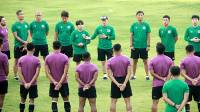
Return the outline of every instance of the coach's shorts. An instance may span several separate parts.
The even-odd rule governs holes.
[[[121,98],[121,94],[123,97],[123,98],[127,98],[131,96],[132,96],[132,92],[130,84],[130,82],[128,81],[126,86],[124,90],[125,91],[120,91],[120,90],[117,86],[117,85],[112,82],[111,83],[111,98]],[[123,83],[124,82],[126,77],[115,77],[115,78],[118,83]]]
[[[3,53],[7,55],[8,59],[11,59],[10,55],[10,51],[0,51]]]
[[[113,50],[111,49],[98,49],[100,48],[97,49],[98,55],[98,60],[101,61],[105,61],[106,59],[107,56],[107,60],[111,58],[112,56],[113,58]]]
[[[62,97],[68,97],[69,95],[69,91],[68,84],[67,83],[63,84],[62,85],[60,89],[58,90],[54,90],[55,86],[52,82],[50,85],[49,94],[49,96],[53,98],[58,98],[59,97],[59,93],[60,93]]]
[[[48,45],[47,44],[45,45],[34,45],[35,49],[34,56],[37,56],[38,58],[40,52],[41,56],[47,57],[46,56],[49,54],[48,48]]]
[[[70,46],[62,46],[61,49],[61,53],[62,53],[68,56],[69,57],[73,57],[73,49],[72,45],[68,45]]]
[[[8,81],[6,80],[2,81],[0,83],[0,95],[3,95],[7,93],[8,91]]]
[[[29,98],[37,98],[38,96],[38,92],[37,85],[30,85],[32,86],[28,89],[25,88],[24,85],[20,85],[20,96],[24,99],[26,99],[28,94],[29,94]]]
[[[74,54],[73,57],[73,61],[79,63],[83,60],[83,54]]]
[[[167,57],[171,58],[174,62],[175,58],[174,52],[164,52],[164,55],[169,56]]]
[[[79,97],[88,98],[96,98],[97,97],[96,92],[96,88],[93,86],[88,89],[84,91],[83,92],[83,88],[79,88],[78,91],[78,93]]]
[[[194,101],[199,102],[200,102],[200,86],[190,86],[189,84],[189,96],[188,101],[192,101],[192,96],[194,99]]]
[[[147,52],[146,48],[136,48],[134,49],[135,50],[131,49],[131,58],[134,59],[139,59],[139,58],[143,59],[147,59],[148,57],[148,50]]]
[[[163,86],[158,86],[160,87],[153,87],[152,90],[152,99],[155,100],[159,100],[162,96],[162,90]]]
[[[27,54],[27,51],[22,49],[25,47],[14,47],[14,58],[17,59],[18,59],[23,56]]]

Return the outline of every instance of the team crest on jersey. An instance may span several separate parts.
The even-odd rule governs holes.
[[[200,30],[198,30],[198,34],[200,34]]]
[[[168,30],[169,35],[171,33],[173,32],[170,30]]]
[[[45,25],[41,25],[42,28],[45,28]]]
[[[60,26],[61,29],[64,27]]]
[[[86,35],[87,34],[82,34],[82,37],[85,37]]]
[[[104,31],[101,29],[98,31],[101,33]]]
[[[190,29],[190,33],[193,33],[192,29],[191,31]]]
[[[144,26],[141,28],[144,30],[146,30],[146,27]]]
[[[78,38],[78,35],[75,35],[76,38]]]
[[[36,25],[33,26],[36,28]]]
[[[135,29],[138,29],[138,27],[135,27]]]
[[[107,29],[108,34],[110,32],[112,31],[109,29]]]
[[[72,28],[70,27],[72,26],[67,26],[68,29]]]
[[[20,29],[22,27],[19,26],[16,28]]]
[[[28,28],[27,24],[26,26],[25,24],[25,28]]]

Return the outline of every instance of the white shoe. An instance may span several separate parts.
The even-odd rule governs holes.
[[[132,75],[130,79],[132,80],[136,80],[136,75]]]
[[[104,74],[103,79],[106,80],[108,79],[107,74]]]

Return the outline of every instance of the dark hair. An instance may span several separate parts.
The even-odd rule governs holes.
[[[178,66],[174,66],[172,67],[171,67],[170,71],[173,77],[174,76],[179,76],[180,74],[180,68]]]
[[[0,38],[0,46],[3,44],[3,40],[4,39]]]
[[[136,14],[137,16],[140,12],[141,13],[144,15],[144,12],[142,11],[137,11]]]
[[[91,56],[89,52],[87,52],[83,54],[83,60],[87,60],[90,59]]]
[[[56,50],[60,49],[61,47],[61,43],[58,41],[54,41],[53,44],[53,49]]]
[[[77,20],[76,22],[76,26],[81,25],[83,25],[85,23],[81,20]]]
[[[185,48],[186,52],[190,53],[194,51],[194,47],[191,45],[187,45]]]
[[[0,16],[0,23],[4,17],[5,16]]]
[[[197,18],[199,21],[199,16],[197,15],[192,15],[192,19]]]
[[[168,15],[164,15],[163,18],[168,18],[170,21],[170,16]]]
[[[165,47],[162,43],[158,42],[156,46],[156,50],[158,54],[164,54],[165,48]]]
[[[121,50],[121,45],[118,43],[113,45],[113,50],[117,52]]]
[[[67,11],[63,10],[61,13],[61,17],[69,17],[69,13]]]
[[[29,51],[33,51],[34,47],[35,48],[33,44],[34,43],[28,43],[27,46],[27,50]]]
[[[20,15],[18,14],[22,12],[22,11],[23,10],[17,10],[16,15]]]

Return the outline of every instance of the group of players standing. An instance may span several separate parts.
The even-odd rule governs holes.
[[[111,80],[111,101],[110,112],[116,112],[116,104],[117,100],[122,95],[125,101],[127,112],[132,112],[131,100],[132,92],[129,79],[135,80],[137,63],[139,58],[143,59],[145,72],[146,72],[146,80],[150,80],[149,71],[153,77],[152,96],[153,101],[152,108],[152,112],[157,112],[157,106],[160,98],[163,97],[166,103],[166,112],[180,112],[185,109],[186,112],[190,112],[190,102],[193,96],[198,105],[198,109],[200,110],[200,31],[200,26],[198,26],[199,16],[195,15],[192,16],[192,26],[187,29],[185,35],[185,39],[189,44],[186,48],[187,56],[182,61],[180,67],[174,65],[174,59],[175,44],[179,38],[175,27],[169,25],[170,19],[168,15],[163,16],[163,25],[159,30],[159,35],[161,42],[156,45],[157,56],[155,57],[148,63],[148,52],[150,49],[150,34],[151,30],[149,24],[143,21],[144,13],[143,11],[139,11],[135,14],[138,21],[132,24],[130,30],[130,39],[131,57],[133,60],[132,67],[130,60],[126,56],[122,55],[122,49],[120,44],[116,44],[112,46],[112,40],[115,40],[115,31],[113,27],[108,24],[108,16],[103,16],[100,18],[103,24],[97,27],[92,36],[84,29],[84,23],[81,19],[76,21],[76,30],[72,23],[68,21],[69,15],[68,11],[62,11],[61,14],[62,21],[58,22],[55,27],[55,32],[53,46],[54,51],[49,55],[47,38],[49,31],[48,23],[42,19],[42,14],[39,10],[35,14],[35,20],[30,25],[24,21],[24,15],[22,10],[18,10],[16,13],[18,19],[19,20],[12,25],[12,31],[15,38],[14,47],[14,55],[15,61],[13,69],[16,81],[20,77],[20,91],[21,101],[19,105],[20,112],[25,112],[25,104],[28,93],[30,98],[29,112],[34,112],[34,99],[38,97],[37,86],[37,78],[40,72],[41,65],[38,57],[40,53],[45,61],[45,71],[50,81],[49,97],[52,97],[52,112],[58,112],[57,103],[60,92],[63,99],[65,112],[70,112],[71,108],[70,103],[68,98],[69,94],[69,90],[67,78],[70,59],[72,57],[77,66],[75,71],[76,79],[79,84],[78,90],[79,100],[79,112],[83,112],[86,99],[88,98],[91,108],[91,112],[96,112],[96,94],[95,81],[97,80],[98,72],[98,67],[90,62],[91,58],[90,54],[87,50],[87,45],[98,36],[99,40],[97,49],[98,55],[98,59],[102,64],[102,70],[104,74],[103,79],[107,80],[107,75]],[[5,19],[2,15],[0,18],[0,85],[0,112],[1,112],[5,95],[7,92],[8,85],[7,76],[9,72],[8,63],[8,59],[10,59],[10,54],[8,40],[8,31]],[[180,71],[185,79],[186,83],[179,79]],[[30,44],[29,33],[32,40]]]

